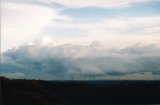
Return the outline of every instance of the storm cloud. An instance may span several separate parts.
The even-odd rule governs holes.
[[[142,77],[145,75],[149,75],[145,77],[149,79],[159,76],[160,72],[160,47],[153,44],[144,46],[137,44],[129,47],[118,49],[114,48],[108,49],[98,41],[94,41],[94,42],[87,46],[81,45],[66,44],[60,45],[46,45],[38,44],[22,45],[16,48],[13,48],[7,51],[2,54],[2,59],[1,64],[2,74],[11,73],[24,73],[22,74],[29,78],[52,79],[68,79],[74,76],[75,77],[81,79],[89,78],[93,79],[98,78],[102,78],[104,79],[110,77],[125,78],[131,77],[136,79],[137,76]]]

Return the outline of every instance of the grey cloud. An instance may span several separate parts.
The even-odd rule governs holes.
[[[19,47],[15,49],[11,49],[6,52],[2,54],[3,58],[3,62],[2,63],[3,67],[2,71],[8,70],[15,68],[17,73],[21,68],[24,73],[26,73],[28,69],[30,73],[36,75],[37,71],[38,72],[43,75],[51,75],[54,77],[69,78],[74,75],[74,76],[81,77],[91,77],[110,76],[123,76],[138,73],[143,75],[143,73],[148,72],[152,73],[154,75],[159,75],[160,73],[160,49],[158,46],[154,45],[142,46],[138,44],[126,48],[120,49],[107,49],[102,45],[98,42],[95,42],[88,46],[75,45],[67,44],[57,46],[53,46],[33,45],[24,45]],[[10,66],[14,64],[13,68]]]

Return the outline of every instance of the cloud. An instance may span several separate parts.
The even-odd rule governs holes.
[[[133,3],[146,2],[151,0],[125,0],[117,1],[114,3],[112,3],[116,1],[98,1],[92,0],[92,2],[89,0],[84,2],[81,0],[76,0],[71,2],[60,0],[35,0],[37,1],[29,0],[20,0],[22,1],[16,0],[3,0],[1,5],[2,15],[1,17],[2,21],[1,26],[2,44],[1,49],[3,52],[12,47],[17,46],[31,39],[35,39],[43,35],[51,35],[54,39],[60,41],[57,43],[86,43],[90,43],[94,40],[99,40],[107,43],[111,47],[119,45],[123,46],[130,45],[136,43],[142,42],[142,44],[147,44],[154,43],[159,44],[160,35],[159,37],[160,23],[159,24],[160,16],[150,17],[140,17],[134,18],[128,17],[114,17],[101,20],[92,20],[84,21],[77,19],[75,19],[61,13],[65,9],[64,7],[58,8],[53,7],[51,2],[57,3],[59,4],[68,6],[70,9],[74,4],[73,8],[86,7],[86,6],[107,7],[113,7],[126,6]]]
[[[2,39],[2,52],[3,50],[1,65],[2,63],[2,73],[8,76],[19,75],[13,73],[23,73],[26,78],[60,79],[68,79],[74,75],[77,78],[112,78],[116,77],[121,78],[136,78],[140,77],[147,78],[154,78],[160,74],[160,68],[159,63],[160,55],[160,35],[159,37],[160,29],[160,16],[142,17],[115,17],[99,20],[84,20],[74,19],[66,15],[61,14],[62,10],[68,8],[82,8],[86,7],[109,8],[125,7],[135,3],[142,3],[151,2],[151,0],[115,0],[117,1],[109,0],[72,0],[72,2],[68,2],[67,0],[20,0],[3,0],[1,7],[2,11],[2,25],[1,29]],[[29,40],[35,39],[35,37],[41,37],[43,34],[48,35],[39,40],[37,40],[23,44],[19,43]],[[96,41],[89,45],[94,40],[100,40],[100,42]],[[60,6],[56,8],[52,5]],[[139,42],[141,44],[132,45]],[[11,49],[12,46],[18,46]],[[65,43],[72,43],[70,44],[63,44]],[[156,44],[154,46],[150,43]],[[52,35],[52,38],[48,37]]]
[[[121,7],[125,7],[130,5],[131,4],[136,3],[140,3],[154,1],[159,1],[157,0],[71,0],[70,2],[67,0],[38,0],[36,1],[41,1],[45,3],[57,3],[62,5],[65,6],[72,8],[78,8],[89,7],[93,7],[106,8],[110,8]]]
[[[29,37],[34,36],[40,32],[42,28],[46,27],[52,20],[55,15],[57,14],[56,11],[53,11],[48,8],[43,8],[39,6],[34,6],[27,4],[18,3],[2,2],[2,24],[1,28],[2,36],[2,49],[10,47],[11,46],[6,46],[12,44],[17,45],[16,43],[20,42],[25,39]]]
[[[48,75],[53,76],[49,79],[54,78],[68,79],[72,76],[74,76],[81,79],[91,77],[98,78],[110,76],[110,77],[115,76],[120,77],[118,76],[123,76],[132,75],[132,76],[137,73],[143,75],[148,72],[149,73],[154,74],[150,77],[153,77],[160,74],[160,65],[159,61],[160,57],[160,49],[158,46],[154,45],[140,46],[142,45],[137,44],[133,46],[124,48],[122,49],[108,49],[104,46],[103,46],[98,42],[93,42],[92,44],[87,46],[79,45],[66,44],[62,45],[56,45],[52,44],[49,46],[41,44],[23,45],[19,47],[12,49],[11,49],[6,52],[2,54],[4,59],[2,63],[2,66],[9,65],[13,65],[13,64],[6,60],[12,59],[12,63],[13,61],[16,68],[17,66],[22,68],[21,72],[27,73],[27,69],[31,76],[36,76],[39,78],[43,78],[40,76]],[[5,68],[1,71],[5,71]],[[37,74],[38,71],[40,75]]]
[[[151,29],[152,30],[156,30],[153,33],[157,32],[156,33],[156,34],[160,31],[158,31],[160,28],[160,17],[158,16],[152,17],[132,17],[134,18],[128,17],[115,17],[106,19],[89,21],[83,21],[77,20],[66,22],[58,22],[54,24],[54,28],[57,27],[71,29],[76,29],[81,30],[85,32],[88,32],[87,35],[90,31],[90,34],[88,35],[95,33],[97,34],[98,32],[103,33],[109,33],[116,34],[116,32],[120,32],[124,34],[125,33],[131,34],[132,33],[137,35],[138,33],[142,35],[143,33],[144,35],[144,29],[147,30]],[[145,35],[147,33],[146,31]],[[151,34],[153,34],[152,33],[148,33]]]
[[[19,45],[19,44],[24,42],[27,39],[32,37],[33,38],[38,36],[43,32],[46,27],[56,20],[70,20],[70,18],[66,16],[63,16],[59,15],[59,11],[61,10],[55,8],[51,8],[47,6],[31,3],[12,1],[2,1],[1,8],[2,13],[1,14],[1,26],[2,44],[2,49],[3,51],[11,47],[12,46]]]
[[[83,43],[90,43],[94,40],[100,40],[100,41],[105,43],[105,45],[107,41],[108,46],[114,47],[118,45],[121,46],[131,45],[135,43],[147,44],[154,43],[160,45],[159,41],[157,40],[160,40],[159,32],[160,28],[160,17],[158,16],[155,16],[151,17],[117,17],[109,18],[101,20],[94,20],[86,21],[78,20],[63,22],[56,22],[47,29],[49,30],[46,30],[50,32],[49,35],[54,36],[55,39],[62,40],[62,42]],[[71,36],[72,38],[72,39],[70,38]]]
[[[8,77],[9,78],[20,79],[25,78],[25,75],[22,73],[17,72],[15,73],[8,73],[0,74],[2,76]]]

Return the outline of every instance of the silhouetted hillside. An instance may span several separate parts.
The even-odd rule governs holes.
[[[14,80],[8,79],[1,77],[0,80],[1,80],[2,90],[2,105],[92,105],[98,105],[115,104],[113,105],[120,104],[155,104],[160,103],[159,96],[160,98],[160,81],[52,81],[30,80]]]
[[[50,92],[50,90],[47,84],[47,82],[34,80],[10,80],[5,78],[1,78],[2,90],[2,105],[63,105],[63,100],[60,99],[62,98],[58,96],[52,92]]]

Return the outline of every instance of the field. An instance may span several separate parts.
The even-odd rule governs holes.
[[[108,105],[127,104],[146,104],[156,104],[160,103],[160,81],[158,80],[138,81],[130,81],[124,80],[118,81],[118,80],[96,81],[75,81],[77,80],[71,81],[53,81],[31,80],[23,80],[9,79],[2,77],[1,78],[1,96],[2,105],[103,105],[110,104]]]

